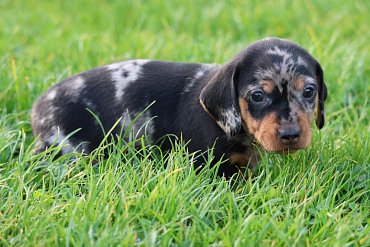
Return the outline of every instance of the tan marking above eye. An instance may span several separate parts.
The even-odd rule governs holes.
[[[259,82],[260,86],[261,86],[265,93],[270,94],[273,92],[275,85],[271,80],[262,80],[260,81]]]
[[[299,75],[293,82],[293,90],[296,91],[300,91],[300,92],[304,90],[306,84],[310,82],[313,83],[314,83],[314,79],[310,77],[306,76]]]
[[[305,79],[303,77],[299,77],[293,81],[293,89],[296,91],[303,91],[305,84]]]

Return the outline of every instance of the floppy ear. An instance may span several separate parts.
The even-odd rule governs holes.
[[[227,135],[235,135],[240,131],[241,125],[241,118],[238,103],[235,83],[238,70],[235,62],[231,62],[220,67],[207,83],[200,93],[200,101],[205,111],[209,113],[216,122],[223,130]]]
[[[317,127],[320,129],[324,126],[325,120],[325,111],[324,104],[327,97],[327,88],[324,81],[323,71],[319,63],[317,63],[316,67],[316,71],[318,86],[318,101],[317,105],[316,122]]]

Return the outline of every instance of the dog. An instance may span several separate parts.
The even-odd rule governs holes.
[[[64,80],[48,89],[34,104],[31,114],[31,122],[36,140],[36,153],[40,152],[55,144],[62,145],[61,154],[70,153],[75,151],[89,153],[98,147],[104,137],[104,130],[112,130],[112,135],[117,135],[130,126],[132,135],[137,138],[145,135],[148,144],[156,144],[163,136],[170,135],[176,136],[187,142],[189,152],[204,151],[213,148],[213,161],[227,160],[219,166],[219,174],[230,176],[247,167],[252,168],[259,162],[259,148],[268,152],[289,153],[308,147],[312,135],[311,124],[316,106],[316,125],[320,130],[324,125],[324,104],[327,97],[327,88],[325,84],[322,67],[305,49],[287,40],[276,38],[268,38],[252,43],[224,65],[212,64],[183,63],[149,60],[131,60],[115,63],[81,73]],[[165,150],[171,149],[171,141],[163,141],[160,147]],[[195,165],[200,166],[204,161],[199,160]]]

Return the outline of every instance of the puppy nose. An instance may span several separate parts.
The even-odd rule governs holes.
[[[289,144],[294,143],[298,141],[300,137],[300,129],[298,128],[288,128],[286,129],[282,129],[278,131],[278,134],[284,144]]]

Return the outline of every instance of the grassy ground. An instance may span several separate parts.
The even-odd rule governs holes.
[[[292,1],[146,1],[38,1],[0,0],[0,238],[0,246],[21,245],[136,245],[227,246],[351,246],[370,245],[370,144],[369,140],[370,44],[369,1],[306,1],[302,0]],[[147,147],[139,152],[127,144],[130,152],[123,154],[121,145],[112,145],[109,159],[100,161],[100,167],[92,166],[92,159],[99,159],[99,153],[81,159],[72,164],[64,155],[47,168],[48,174],[35,169],[50,159],[50,155],[33,156],[31,152],[33,139],[28,116],[33,100],[52,84],[75,73],[115,61],[131,58],[146,58],[178,61],[224,63],[248,43],[267,36],[277,36],[293,40],[309,50],[322,63],[329,92],[327,107],[327,124],[320,133],[315,127],[313,144],[310,148],[293,156],[265,155],[255,178],[247,181],[240,180],[233,184],[214,176],[214,170],[207,169],[197,176],[190,166],[194,157],[179,145],[167,157],[154,147]]]

